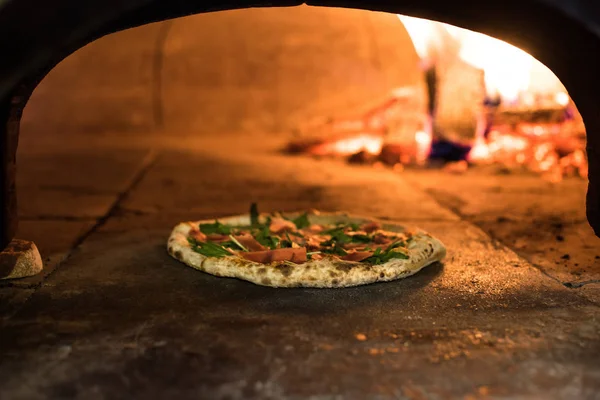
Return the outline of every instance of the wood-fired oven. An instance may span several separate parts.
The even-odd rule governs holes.
[[[0,398],[405,399],[600,399],[600,118],[596,110],[600,88],[600,7],[591,1],[347,1],[310,3],[129,0],[125,1],[11,0],[0,3],[0,247]],[[339,210],[422,228],[440,238],[448,248],[447,258],[404,280],[343,289],[272,289],[233,279],[214,277],[181,265],[166,253],[166,240],[175,223],[244,213],[253,201],[264,211]],[[478,31],[521,48],[479,36]]]

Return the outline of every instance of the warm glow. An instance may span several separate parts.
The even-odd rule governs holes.
[[[486,89],[488,96],[500,96],[504,102],[510,104],[518,101],[522,103],[533,102],[536,97],[528,92],[534,92],[539,95],[548,95],[558,105],[565,106],[569,101],[569,97],[559,79],[546,67],[524,51],[505,42],[486,35],[438,22],[399,15],[412,40],[418,55],[424,63],[435,63],[432,59],[442,46],[445,40],[447,45],[449,38],[460,47],[458,55],[463,61],[483,71]]]
[[[467,157],[469,161],[485,161],[490,159],[490,150],[487,143],[485,142],[483,138],[478,138],[475,142],[469,153]]]
[[[415,133],[416,151],[416,161],[420,164],[424,163],[427,159],[431,150],[432,138],[431,131],[426,131],[422,130]]]
[[[570,103],[570,99],[569,95],[565,92],[557,92],[555,95],[555,100],[559,105],[564,106],[568,105]]]
[[[427,165],[433,146],[456,146],[460,151],[447,158],[444,170],[450,173],[462,174],[473,164],[497,164],[509,169],[515,168],[538,172],[551,182],[557,182],[566,177],[587,177],[587,160],[585,156],[582,121],[565,88],[551,71],[524,51],[505,42],[477,33],[438,22],[403,16],[398,16],[411,38],[425,74],[435,73],[435,85],[428,85],[428,89],[445,94],[434,98],[443,104],[453,101],[452,94],[457,93],[457,100],[468,105],[469,110],[460,109],[458,115],[475,121],[474,132],[457,133],[443,127],[440,110],[426,110],[421,101],[427,95],[419,85],[394,88],[380,103],[361,113],[345,119],[329,120],[323,125],[321,139],[289,147],[295,152],[300,151],[319,156],[337,156],[346,158],[351,163],[372,165],[376,168],[382,168],[386,165],[399,172],[409,165]],[[416,112],[412,104],[418,101],[420,109],[417,118],[405,121],[403,112]],[[458,154],[464,159],[450,162]],[[463,149],[470,147],[468,154],[464,156]],[[466,96],[458,97],[464,88]],[[466,74],[464,79],[459,75],[463,70]]]
[[[469,64],[484,71],[484,76],[487,93],[493,96],[499,95],[504,101],[513,102],[518,100],[519,96],[529,88],[530,76],[535,59],[525,52],[507,43],[485,35],[453,27],[454,35],[461,43],[460,58]]]
[[[403,24],[412,40],[414,46],[417,53],[421,59],[425,59],[431,56],[432,49],[441,46],[441,42],[440,29],[444,29],[444,24],[438,23],[423,19],[399,15],[397,16]]]
[[[311,149],[311,154],[320,155],[335,154],[345,156],[355,154],[362,151],[375,155],[380,153],[383,145],[383,139],[380,135],[362,134],[324,143]]]

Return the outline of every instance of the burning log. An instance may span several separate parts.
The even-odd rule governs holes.
[[[378,154],[382,146],[385,134],[384,132],[369,132],[359,131],[357,132],[348,132],[329,137],[317,139],[309,139],[293,141],[289,143],[286,149],[286,153],[306,153],[317,156],[347,156],[364,151],[370,154]]]
[[[391,142],[397,143],[402,142],[406,143],[414,142],[415,132],[422,128],[425,117],[423,97],[419,95],[419,91],[413,88],[401,88],[392,91],[389,95],[356,117],[336,120],[331,118],[324,123],[310,127],[308,138],[304,138],[290,142],[287,146],[286,153],[307,153],[320,156],[334,155],[347,156],[359,153],[363,151],[376,155],[380,153],[384,143]]]

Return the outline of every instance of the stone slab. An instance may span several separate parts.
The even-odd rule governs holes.
[[[403,175],[407,180],[425,190],[443,206],[453,210],[462,217],[472,222],[559,281],[576,286],[585,282],[600,289],[600,238],[596,237],[586,221],[585,206],[586,180],[572,178],[552,185],[535,175],[494,173],[489,169],[474,169],[463,175],[453,175],[442,171],[408,172]]]
[[[400,176],[389,170],[374,170],[368,167],[350,166],[337,161],[285,156],[276,152],[256,151],[257,142],[247,148],[233,144],[226,150],[195,149],[186,151],[165,150],[136,190],[125,199],[122,206],[127,210],[142,213],[159,213],[186,212],[190,219],[208,216],[246,213],[251,202],[257,202],[263,211],[288,211],[312,208],[324,210],[340,210],[379,217],[421,220],[458,220],[457,216],[437,204],[432,198],[420,191],[416,191]]]
[[[599,391],[600,373],[596,356],[600,348],[597,306],[539,272],[507,249],[494,243],[482,231],[462,221],[423,222],[423,226],[441,238],[450,249],[444,265],[435,265],[410,278],[396,282],[336,290],[295,289],[275,290],[232,279],[215,278],[187,267],[166,255],[164,230],[96,235],[76,254],[52,275],[0,332],[0,396],[10,398],[103,397],[247,399],[258,398],[335,398],[362,399],[495,397],[564,399],[591,398]]]

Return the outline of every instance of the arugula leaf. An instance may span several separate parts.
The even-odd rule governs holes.
[[[337,223],[335,228],[330,229],[323,232],[323,234],[329,234],[330,231],[340,230],[344,231],[348,230],[353,231],[357,231],[361,229],[361,225],[354,223],[348,223],[340,222],[338,223]]]
[[[381,264],[389,261],[394,258],[405,259],[409,259],[409,256],[403,252],[393,250],[397,248],[403,246],[404,242],[398,241],[389,245],[386,249],[382,251],[381,248],[377,248],[377,249],[372,256],[362,261],[371,264]]]
[[[362,234],[356,234],[351,236],[350,237],[352,242],[359,243],[371,243],[372,241],[372,237],[368,235]]]
[[[280,239],[278,237],[271,235],[268,226],[263,226],[257,233],[253,235],[256,240],[263,245],[271,249],[275,249],[279,243]]]
[[[361,226],[359,224],[353,223],[349,223],[345,225],[347,226],[345,227],[350,228],[351,231],[357,231],[361,229]]]
[[[257,205],[256,203],[252,203],[250,207],[250,216],[251,226],[258,226],[259,224],[259,214],[258,210]]]
[[[224,248],[230,248],[228,249],[238,250],[240,249],[238,245],[234,242],[230,240],[226,241],[224,241],[219,243],[220,246]]]
[[[338,232],[344,232],[344,226],[337,226],[337,227],[322,231],[318,234],[323,235],[329,235],[334,234]]]
[[[307,213],[303,213],[303,214],[296,218],[291,221],[296,225],[297,229],[302,229],[307,227],[310,226],[310,222],[308,218],[308,214]]]
[[[217,234],[228,235],[231,233],[232,227],[221,223],[218,220],[213,223],[205,224],[200,224],[199,227],[200,231],[205,234]]]
[[[390,244],[386,249],[386,251],[390,251],[391,250],[399,247],[403,247],[405,246],[405,242],[400,240],[398,240]]]
[[[359,231],[360,229],[360,225],[353,223],[337,223],[336,227],[320,232],[321,235],[329,235],[336,234],[339,232],[345,233],[348,230],[352,232],[353,231]]]
[[[208,257],[221,257],[231,255],[226,249],[221,246],[214,243],[208,242],[198,242],[192,238],[188,238],[188,242],[191,244],[192,250],[200,254],[204,255]]]
[[[293,243],[290,237],[289,236],[288,232],[286,232],[286,240],[282,240],[280,243],[280,248],[289,248],[293,247]]]
[[[344,244],[349,243],[352,241],[352,237],[344,233],[343,229],[338,229],[336,230],[332,230],[330,231],[331,239],[330,239],[326,241],[321,244],[323,246],[332,246],[330,245],[338,246]]]
[[[342,255],[342,256],[348,254],[346,250],[342,247],[337,245],[332,246],[334,247],[328,248],[321,248],[321,252],[327,254]]]
[[[235,244],[242,250],[246,252],[250,251],[248,249],[236,239],[233,235],[229,235],[230,240]]]

